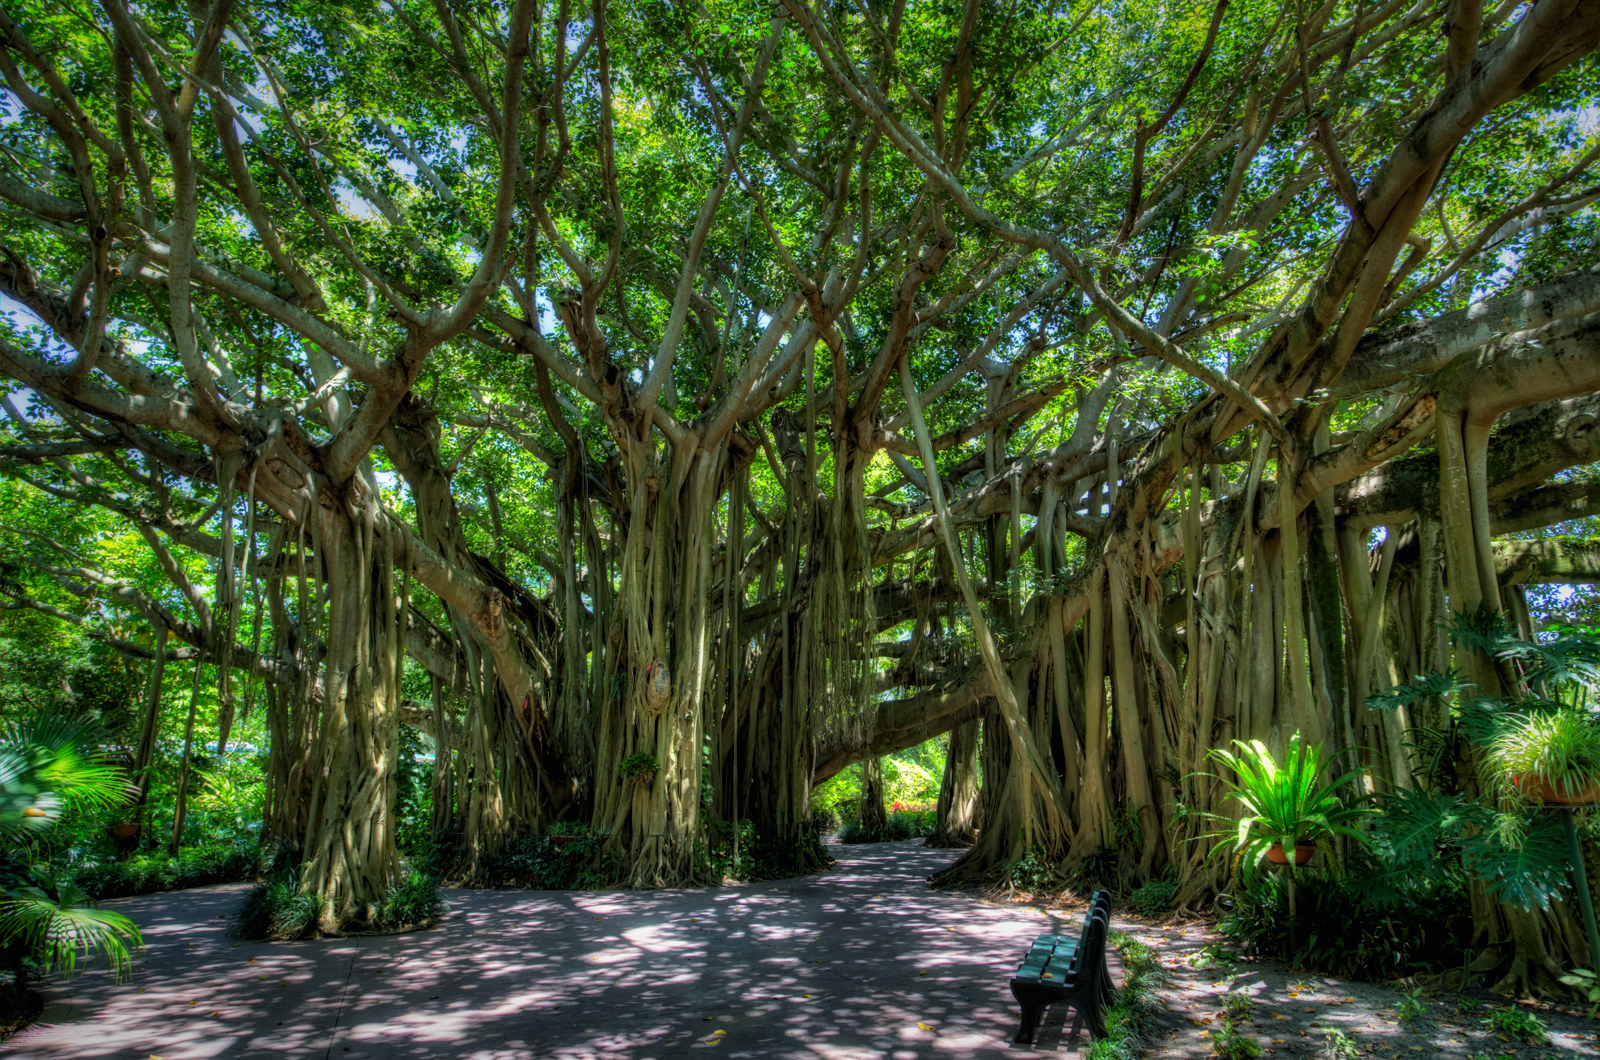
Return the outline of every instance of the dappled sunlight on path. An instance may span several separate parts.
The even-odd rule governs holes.
[[[950,863],[958,853],[902,843],[831,848],[839,864],[818,875],[741,887],[633,892],[447,891],[452,916],[436,930],[405,935],[283,944],[239,943],[225,933],[242,884],[107,902],[135,919],[146,933],[148,956],[132,982],[115,987],[102,972],[48,985],[48,1022],[4,1044],[4,1053],[19,1060],[72,1057],[181,1060],[206,1057],[461,1058],[488,1060],[668,1057],[697,1052],[820,1060],[1017,1055],[1008,1043],[1018,1019],[1006,982],[1029,941],[1041,930],[1075,931],[1071,913],[1057,921],[1036,910],[927,889],[926,875]],[[1039,1037],[1039,1050],[1072,1055],[1085,1045],[1082,1038],[1063,1043],[1062,1015],[1054,1012]]]

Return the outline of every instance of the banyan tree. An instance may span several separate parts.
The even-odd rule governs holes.
[[[696,853],[716,829],[744,820],[771,871],[809,871],[825,859],[810,824],[810,789],[846,768],[950,732],[940,835],[971,848],[937,883],[996,880],[1023,856],[1139,882],[1171,871],[1194,909],[1225,887],[1226,863],[1206,857],[1204,813],[1228,813],[1206,753],[1235,739],[1314,741],[1360,762],[1368,794],[1414,786],[1413,736],[1434,719],[1367,705],[1381,688],[1454,665],[1492,682],[1493,665],[1443,632],[1454,613],[1502,610],[1532,638],[1528,586],[1595,581],[1600,415],[1599,4],[1586,1],[1145,4],[462,3],[26,3],[1,13],[0,233],[6,474],[66,504],[111,512],[154,555],[166,582],[140,585],[34,538],[10,538],[5,594],[145,659],[200,659],[218,690],[224,746],[236,711],[265,710],[271,742],[266,833],[296,855],[328,932],[361,918],[400,871],[391,815],[401,725],[433,738],[434,827],[459,839],[461,878],[511,838],[577,820],[604,834],[622,885],[676,885],[704,875]],[[1479,969],[1538,988],[1585,946],[1571,916],[1500,905],[1474,901]],[[104,627],[111,610],[148,622],[153,638],[131,640]]]

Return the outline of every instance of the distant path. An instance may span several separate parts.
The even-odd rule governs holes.
[[[830,1059],[1017,1056],[1009,1044],[1018,1016],[1005,981],[1035,933],[1078,930],[1069,912],[1058,922],[1036,910],[927,889],[926,876],[951,862],[958,852],[889,843],[830,848],[840,863],[820,875],[745,887],[645,892],[447,891],[454,913],[439,929],[406,935],[282,944],[237,943],[225,933],[244,884],[106,902],[131,916],[145,933],[148,955],[132,982],[115,987],[101,971],[48,985],[47,1021],[0,1046],[11,1060],[249,1057],[516,1060],[613,1057],[643,1060],[711,1050],[727,1056]],[[1062,1044],[1062,1016],[1054,1012],[1040,1036],[1040,1048],[1063,1056],[1086,1051],[1082,1038]]]

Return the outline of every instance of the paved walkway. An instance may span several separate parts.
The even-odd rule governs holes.
[[[643,1060],[709,1050],[729,1056],[823,1059],[1017,1056],[1008,1043],[1018,1016],[1005,981],[1032,937],[1043,930],[1077,931],[1072,911],[1056,914],[927,889],[925,879],[957,854],[904,843],[832,848],[839,864],[815,876],[744,887],[643,892],[448,891],[454,913],[439,929],[406,935],[277,944],[240,943],[227,936],[228,918],[246,887],[224,886],[106,902],[136,920],[146,936],[147,956],[132,981],[116,986],[100,971],[48,985],[46,1021],[0,1047],[12,1060],[246,1057],[536,1060],[616,1057]],[[1083,1037],[1063,1043],[1062,1014],[1053,1011],[1038,1040],[1041,1051],[1087,1053]]]

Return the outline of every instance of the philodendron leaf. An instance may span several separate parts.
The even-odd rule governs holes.
[[[1469,869],[1484,882],[1491,898],[1526,909],[1547,908],[1551,900],[1559,898],[1566,890],[1569,865],[1563,828],[1550,816],[1541,815],[1533,821],[1521,836],[1521,842],[1514,846],[1507,843],[1499,830],[1487,830],[1463,837],[1461,844],[1464,859]]]
[[[1431,698],[1446,698],[1460,691],[1473,689],[1477,686],[1466,680],[1463,672],[1453,667],[1444,673],[1429,672],[1421,674],[1412,680],[1391,687],[1377,693],[1367,699],[1365,705],[1372,710],[1391,710],[1426,701]]]

